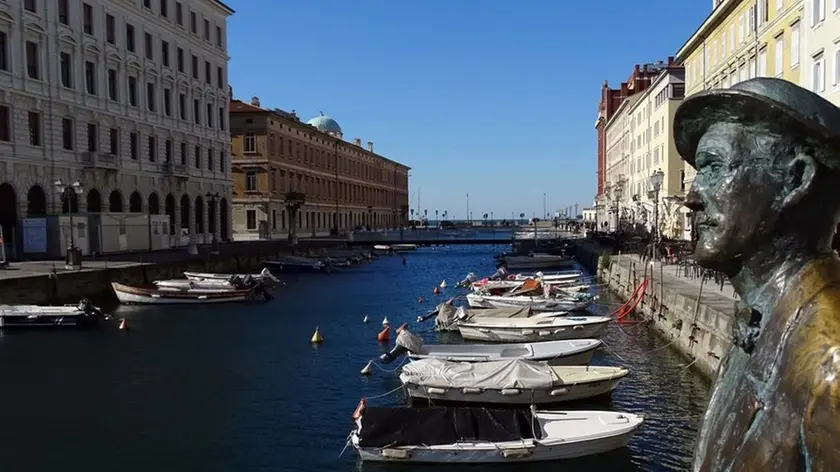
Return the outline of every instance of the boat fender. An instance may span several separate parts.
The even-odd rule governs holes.
[[[539,337],[540,336],[548,336],[552,333],[550,332],[552,331],[542,330],[538,332]]]
[[[353,421],[357,420],[362,417],[366,408],[366,399],[362,396],[359,403],[352,416]]]
[[[461,391],[465,394],[480,394],[483,390],[479,388],[469,387],[464,387]]]
[[[505,396],[513,396],[518,395],[522,392],[518,389],[514,388],[507,388],[501,390],[501,394]]]
[[[561,388],[557,389],[554,389],[549,392],[550,396],[557,396],[566,394],[569,391],[565,388]]]
[[[484,333],[489,333],[490,331],[489,329],[485,328],[479,328],[478,331]]]
[[[406,449],[401,449],[390,448],[386,449],[382,449],[381,452],[382,456],[389,459],[406,459],[411,456],[411,452]]]
[[[429,387],[426,389],[427,393],[440,395],[441,394],[445,394],[448,390],[444,388],[434,387]]]
[[[584,326],[582,325],[576,325],[572,328],[575,330],[579,330],[584,329]]]
[[[565,328],[561,328],[554,330],[554,334],[559,334],[565,331]]]
[[[524,448],[501,448],[500,451],[501,455],[506,458],[521,458],[530,456],[532,454],[532,450]]]
[[[374,361],[369,361],[366,365],[360,372],[363,375],[370,375],[372,372],[372,362]]]
[[[534,330],[528,329],[524,329],[526,330],[522,330],[521,334],[524,335],[532,335],[534,334]]]

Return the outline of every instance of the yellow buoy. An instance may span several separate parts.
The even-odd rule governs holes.
[[[366,365],[360,372],[363,375],[370,375],[372,371],[372,361],[369,361]]]
[[[311,343],[320,343],[324,341],[323,337],[322,336],[319,331],[319,328],[316,326],[315,332],[313,334],[311,338]]]

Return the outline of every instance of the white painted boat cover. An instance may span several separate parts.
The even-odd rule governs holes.
[[[403,367],[401,378],[404,383],[412,383],[429,387],[499,389],[508,388],[541,389],[551,388],[557,380],[553,369],[546,364],[538,362],[519,360],[496,361],[476,363],[466,363],[450,362],[432,358],[428,358],[412,362]]]

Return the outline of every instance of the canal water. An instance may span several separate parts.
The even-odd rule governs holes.
[[[406,255],[405,266],[399,257],[387,257],[331,275],[314,274],[288,278],[274,301],[262,304],[179,307],[114,307],[117,316],[127,318],[131,331],[121,333],[114,324],[94,331],[11,332],[0,336],[0,471],[93,471],[299,471],[304,472],[430,470],[399,465],[359,464],[351,448],[338,458],[352,424],[350,417],[361,396],[369,397],[371,405],[397,405],[403,401],[398,394],[373,399],[400,386],[395,374],[375,367],[371,377],[360,376],[359,369],[385,349],[374,340],[386,315],[394,326],[409,322],[457,291],[451,287],[467,273],[490,274],[494,269],[492,256],[504,246],[429,247]],[[631,373],[602,407],[644,414],[648,418],[627,448],[600,457],[569,461],[563,465],[566,471],[688,470],[697,428],[707,399],[708,385],[685,366],[685,361],[643,328],[612,326],[603,338],[608,348],[597,354],[594,363],[629,366]],[[557,471],[557,462],[498,467],[493,470]],[[317,325],[325,342],[315,347],[308,342]],[[441,296],[433,296],[432,289],[444,279],[450,285]],[[480,470],[474,467],[452,466],[435,470]],[[436,342],[435,332],[422,333],[427,341]],[[616,303],[606,294],[603,303]]]

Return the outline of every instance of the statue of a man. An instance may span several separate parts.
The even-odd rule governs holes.
[[[735,318],[732,347],[721,364],[697,444],[693,470],[698,471],[840,471],[840,263],[830,246],[836,222],[840,219],[840,109],[815,94],[784,80],[757,77],[726,89],[710,90],[688,97],[676,112],[674,127],[677,148],[684,160],[698,171],[684,204],[694,212],[698,239],[694,257],[700,265],[726,273],[741,298]]]

